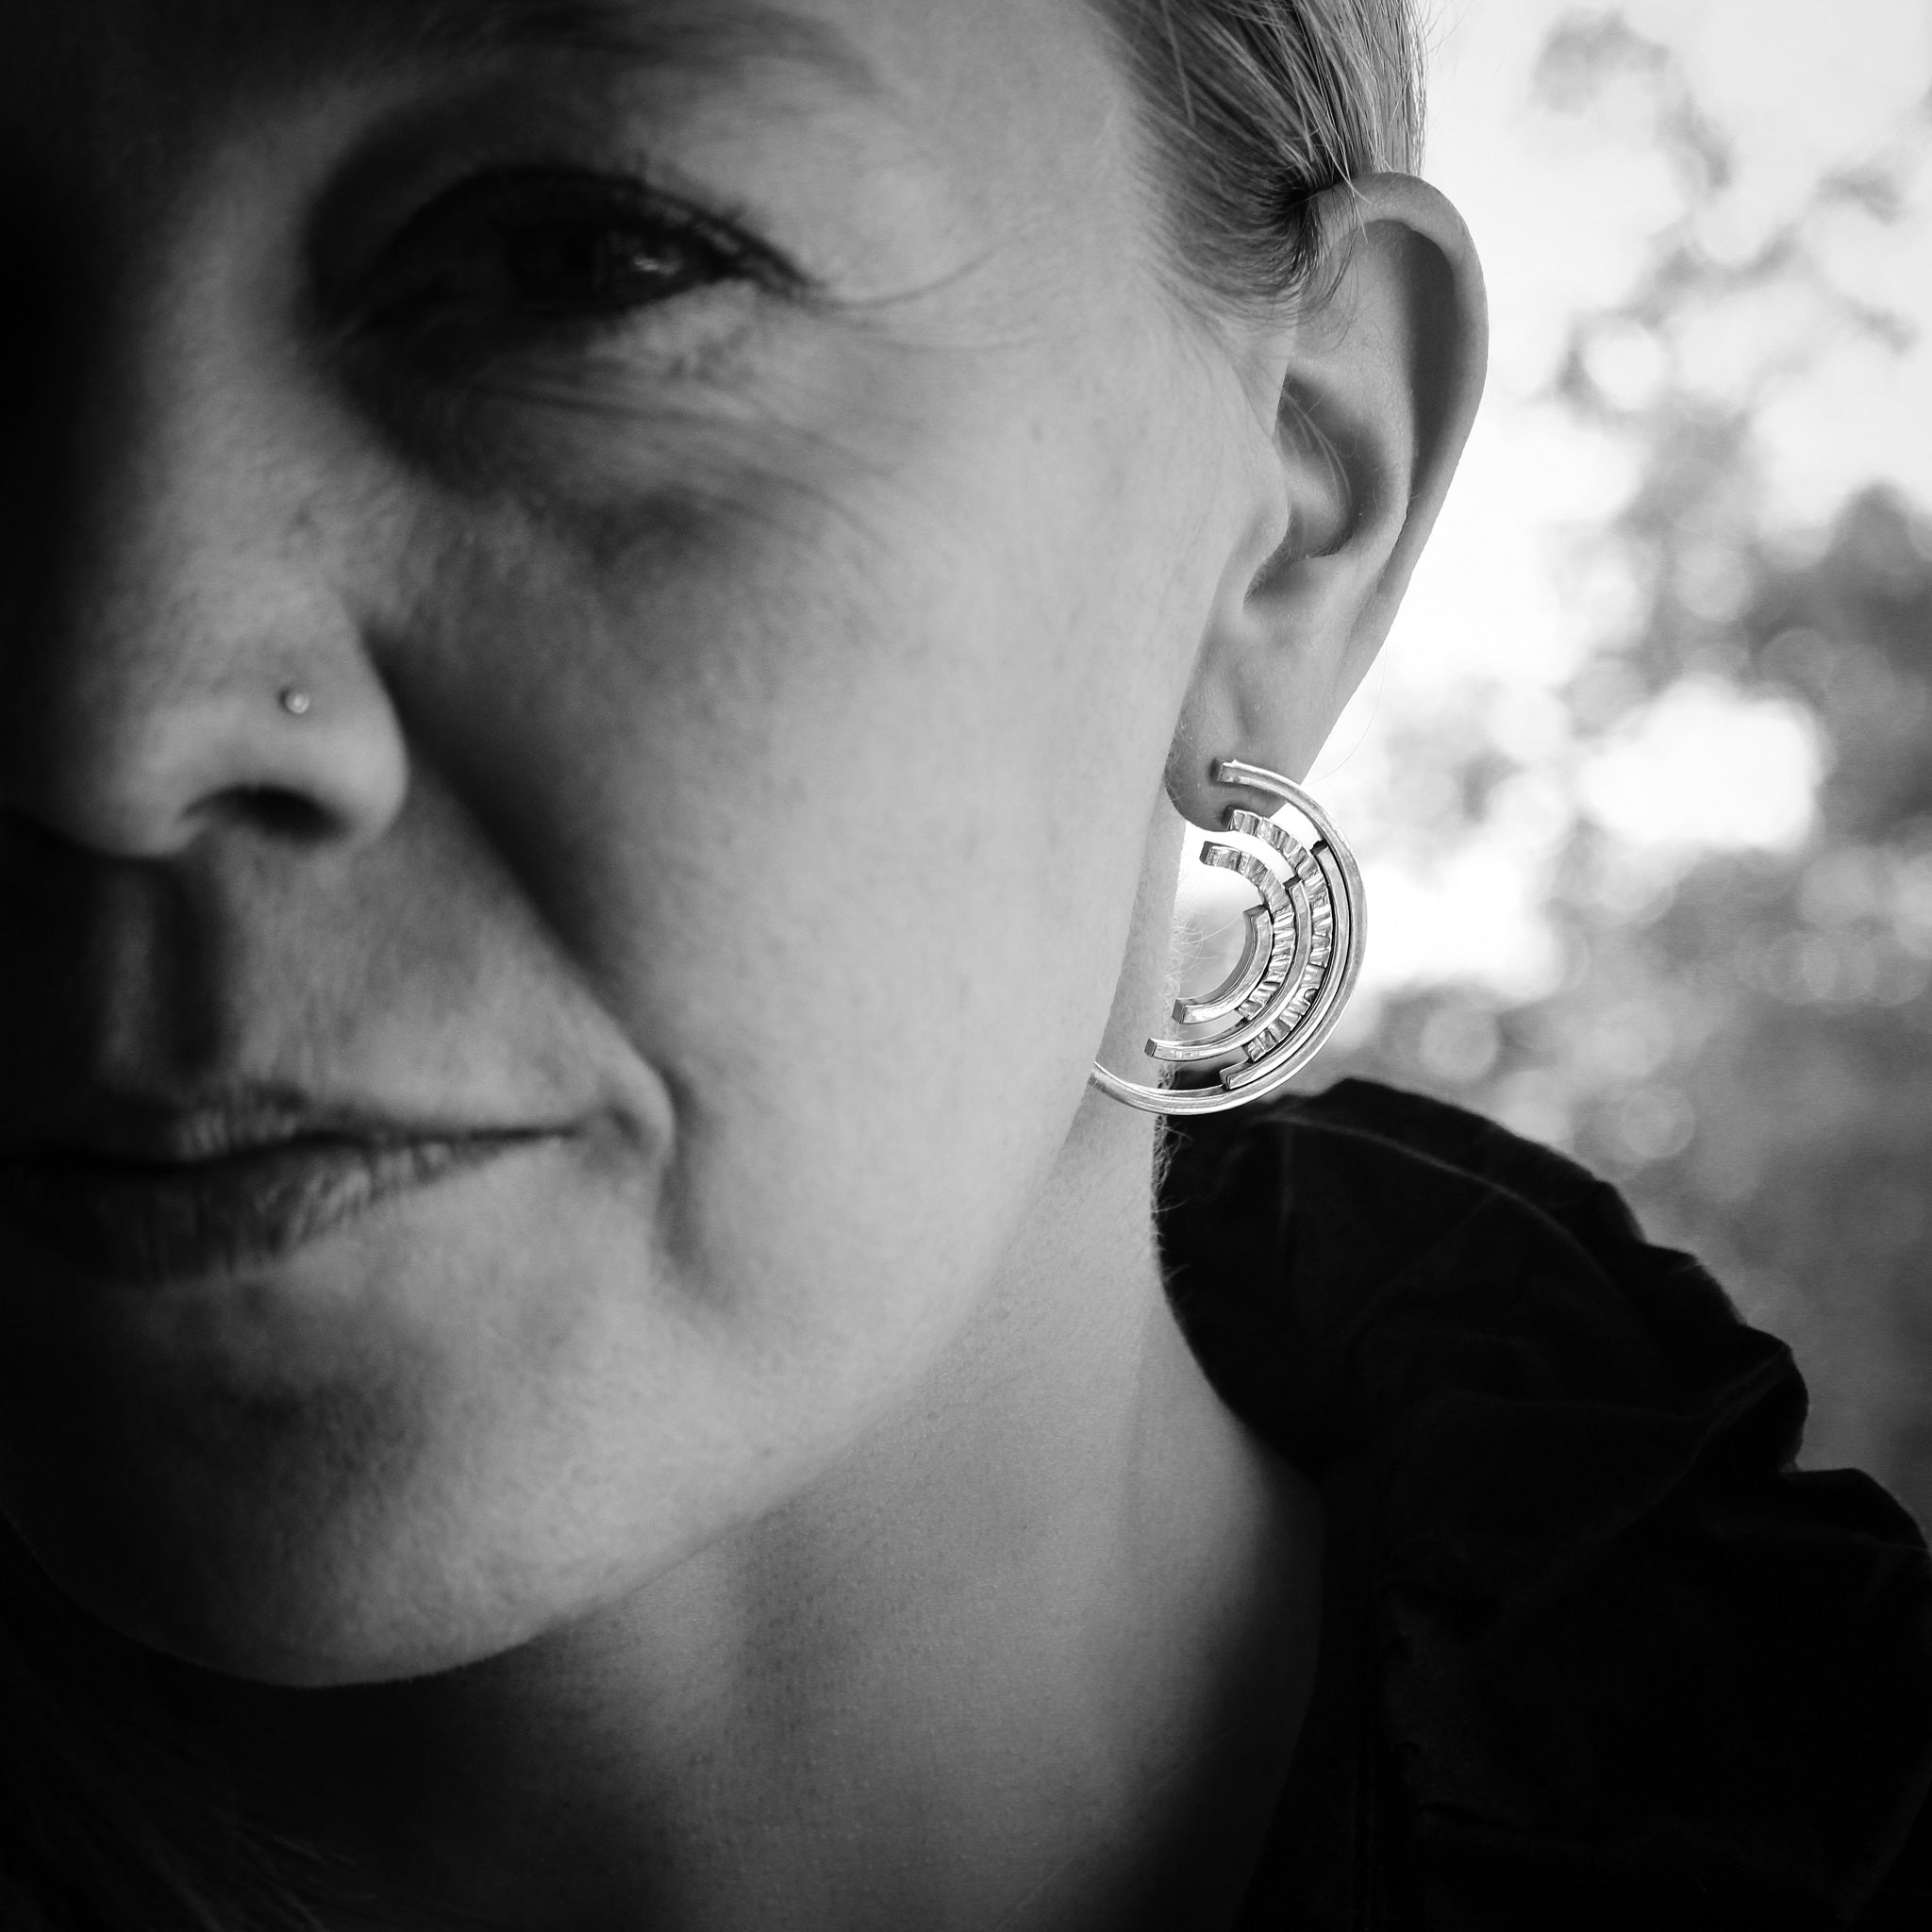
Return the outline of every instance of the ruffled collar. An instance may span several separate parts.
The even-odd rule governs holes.
[[[1242,1927],[1352,1928],[1806,1927],[1851,1924],[1874,1900],[1915,1884],[1907,1849],[1932,1777],[1932,1567],[1911,1519],[1864,1475],[1794,1472],[1806,1391],[1784,1344],[1741,1324],[1718,1287],[1690,1257],[1646,1244],[1616,1192],[1565,1159],[1458,1109],[1354,1080],[1252,1121],[1215,1116],[1178,1134],[1162,1194],[1162,1240],[1180,1319],[1225,1401],[1322,1484],[1331,1524],[1318,1685]]]

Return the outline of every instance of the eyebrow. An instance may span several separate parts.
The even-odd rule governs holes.
[[[375,0],[375,8],[358,7],[358,27],[420,57],[470,60],[523,51],[559,51],[608,56],[634,64],[723,77],[766,62],[806,66],[868,97],[882,93],[881,82],[850,37],[830,22],[792,11],[769,0],[430,0],[421,7],[398,7],[393,0]]]

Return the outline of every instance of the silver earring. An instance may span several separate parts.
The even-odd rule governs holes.
[[[1236,760],[1222,760],[1215,766],[1216,782],[1271,793],[1303,819],[1311,833],[1307,845],[1276,821],[1233,806],[1224,813],[1224,830],[1259,849],[1248,850],[1210,841],[1201,847],[1202,863],[1234,872],[1255,888],[1261,903],[1246,911],[1247,931],[1241,959],[1224,983],[1203,998],[1176,1000],[1172,1014],[1182,1030],[1178,1037],[1148,1040],[1144,1052],[1165,1074],[1167,1084],[1153,1086],[1127,1081],[1094,1062],[1090,1079],[1108,1095],[1142,1110],[1176,1115],[1211,1112],[1241,1106],[1274,1091],[1307,1066],[1329,1036],[1359,975],[1365,938],[1365,897],[1357,862],[1327,816],[1299,786],[1283,775]]]
[[[278,702],[285,712],[297,717],[307,714],[311,709],[312,700],[310,693],[303,688],[291,686],[281,689],[278,694]]]

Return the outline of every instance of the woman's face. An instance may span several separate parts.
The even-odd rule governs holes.
[[[0,1136],[9,1156],[0,1422],[6,1510],[69,1589],[140,1637],[247,1675],[325,1682],[420,1669],[500,1648],[643,1576],[800,1487],[945,1354],[1061,1155],[1112,1004],[1194,643],[1232,540],[1221,447],[1244,405],[1228,365],[1164,295],[1125,83],[1078,0],[26,0],[0,17],[0,224],[9,267],[5,530]]]

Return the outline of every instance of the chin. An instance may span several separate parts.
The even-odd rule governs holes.
[[[289,1688],[322,1688],[393,1681],[456,1668],[514,1647],[541,1631],[563,1607],[487,1584],[476,1565],[450,1560],[451,1524],[392,1522],[378,1535],[352,1518],[323,1524],[290,1516],[273,1524],[236,1521],[91,1522],[80,1534],[70,1511],[14,1511],[20,1539],[61,1594],[94,1620],[140,1646],[222,1676]]]
[[[570,1282],[594,1282],[596,1270],[541,1222],[479,1213],[452,1188],[432,1192],[284,1261],[192,1284],[39,1293],[35,1332],[9,1335],[0,1379],[0,1507],[59,1590],[97,1620],[143,1646],[225,1675],[295,1687],[376,1682],[447,1669],[517,1645],[570,1607],[568,1584],[551,1590],[537,1560],[551,1526],[533,1504],[544,1472],[590,1445],[545,1439],[541,1424],[572,1411],[595,1311],[571,1306]],[[516,1257],[533,1244],[550,1247],[555,1274],[520,1269]],[[528,1343],[541,1307],[552,1354]]]

